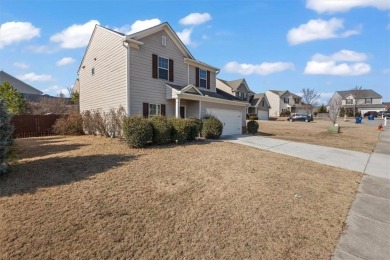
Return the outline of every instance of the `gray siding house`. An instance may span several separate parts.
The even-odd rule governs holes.
[[[236,134],[243,132],[245,124],[246,109],[250,104],[216,88],[216,75],[220,69],[200,61],[196,60],[181,41],[168,23],[164,23],[157,26],[130,35],[126,35],[97,25],[94,30],[78,71],[80,102],[80,110],[100,110],[105,111],[111,108],[124,107],[128,115],[140,114],[146,117],[159,114],[185,118],[193,117],[201,118],[207,114],[212,114],[218,117],[224,124],[223,135]]]
[[[256,114],[258,116],[259,120],[268,120],[269,118],[270,105],[266,95],[264,94],[266,93],[258,93],[260,94],[255,94],[251,96],[250,97],[250,102],[251,106],[248,109],[248,113],[252,114]]]
[[[386,106],[382,104],[382,96],[376,92],[370,89],[362,89],[360,90],[356,90],[336,91],[330,100],[337,99],[341,100],[341,104],[348,112],[348,110],[352,111],[356,107],[358,111],[363,115],[367,112],[372,111],[377,111],[377,112],[386,110]]]

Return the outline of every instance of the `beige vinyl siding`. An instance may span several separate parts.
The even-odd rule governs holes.
[[[187,100],[180,100],[180,102],[181,106],[185,106],[186,108],[186,117],[189,118],[194,117],[198,118],[199,116],[199,101]]]
[[[245,126],[246,122],[246,107],[238,107],[233,105],[221,104],[217,103],[205,102],[202,101],[201,108],[201,117],[203,118],[206,114],[206,109],[209,108],[226,109],[231,110],[240,111],[242,115],[242,126]]]
[[[280,97],[276,94],[270,91],[266,91],[266,95],[271,107],[269,111],[269,115],[272,117],[277,117],[280,115],[281,109],[280,111],[281,105],[281,101]]]
[[[231,87],[227,86],[226,84],[222,82],[217,79],[216,82],[216,87],[221,90],[229,94],[234,95],[233,91],[232,91]]]
[[[184,62],[183,54],[164,30],[141,39],[140,40],[144,43],[139,49],[131,48],[130,55],[131,64],[130,73],[130,89],[131,113],[142,113],[143,108],[142,105],[143,102],[159,104],[167,104],[166,109],[166,115],[175,115],[174,106],[168,105],[168,101],[166,98],[165,88],[165,83],[172,83],[178,85],[187,85],[187,66]],[[152,78],[152,54],[154,54],[174,61],[174,82],[170,82],[167,80]],[[162,35],[166,37],[166,47],[161,44]]]
[[[127,49],[123,44],[123,38],[119,35],[98,26],[95,30],[81,66],[79,74],[80,86],[80,111],[99,109],[106,111],[112,108],[118,108],[120,105],[127,109],[127,100],[126,96],[127,92]],[[95,76],[91,72],[93,67],[95,70]]]

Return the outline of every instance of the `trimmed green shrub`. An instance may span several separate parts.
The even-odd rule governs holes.
[[[189,121],[184,119],[178,118],[170,118],[169,121],[171,122],[173,129],[172,127],[171,137],[172,141],[173,141],[179,144],[182,144],[186,142],[188,138],[190,130],[190,125]]]
[[[188,118],[190,119],[185,119],[188,121],[190,129],[189,130],[187,141],[188,140],[190,141],[195,140],[196,137],[198,137],[201,131],[202,127],[202,120],[195,118]]]
[[[148,120],[151,122],[153,129],[153,141],[158,144],[165,144],[170,142],[171,140],[172,125],[170,121],[164,116],[160,115],[155,115],[157,116],[153,116]]]
[[[140,116],[132,116],[130,117],[125,117],[122,124],[122,128],[124,137],[127,143],[130,147],[137,148],[141,148],[146,146],[150,142],[152,142],[153,138],[153,129],[152,125],[149,120]]]
[[[247,124],[247,129],[248,133],[252,134],[256,134],[258,132],[259,126],[258,122],[256,121],[252,121],[254,120],[250,121]]]
[[[80,113],[79,113],[75,111],[58,119],[55,123],[53,127],[53,129],[56,134],[65,135],[82,135],[83,133],[83,119]]]
[[[223,125],[221,121],[217,118],[215,116],[209,115],[207,115],[203,118],[202,123],[202,128],[201,133],[204,138],[211,139],[219,139],[222,134],[223,129]]]
[[[9,147],[12,143],[12,138],[13,128],[10,122],[11,122],[11,118],[10,114],[6,111],[5,103],[3,99],[0,99],[0,175],[8,172],[9,171],[9,167],[5,162],[6,159],[8,154],[9,148]]]

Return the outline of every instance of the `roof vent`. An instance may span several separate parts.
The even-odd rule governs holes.
[[[166,46],[166,37],[164,36],[162,36],[162,46]]]

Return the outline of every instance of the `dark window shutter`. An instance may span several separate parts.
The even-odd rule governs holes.
[[[210,71],[207,71],[207,89],[210,89]]]
[[[172,82],[174,81],[174,61],[171,59],[169,59],[169,81]]]
[[[143,103],[143,116],[146,118],[148,118],[149,114],[149,103]]]
[[[161,104],[161,115],[166,116],[166,108],[165,104]]]
[[[154,54],[152,54],[152,77],[154,78],[158,78],[158,69],[157,64],[158,60],[158,56]]]
[[[196,73],[195,71],[196,74],[195,76],[196,80],[196,84],[195,82],[196,87],[199,87],[199,68],[196,68]]]

